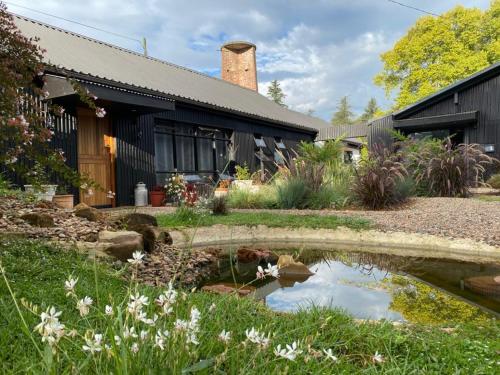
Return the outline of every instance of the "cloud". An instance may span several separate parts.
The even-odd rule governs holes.
[[[139,39],[146,36],[150,55],[215,76],[220,74],[220,45],[225,41],[235,39],[249,40],[257,44],[260,92],[265,94],[270,80],[279,79],[287,96],[286,102],[293,110],[306,111],[313,108],[318,116],[329,119],[339,99],[347,94],[355,112],[361,112],[371,96],[387,107],[389,103],[381,89],[373,85],[372,78],[381,68],[379,54],[388,49],[422,14],[386,1],[360,0],[348,2],[321,0],[306,2],[295,0],[256,1],[250,0],[202,0],[181,2],[172,0],[88,0],[84,2],[71,2],[60,0],[15,0],[17,4]],[[11,11],[140,52],[142,48],[139,42],[94,30],[14,6],[8,5]],[[458,4],[457,0],[445,0],[438,2],[432,0],[406,1],[410,4],[438,13],[443,12]],[[489,0],[462,0],[464,6],[488,7]]]

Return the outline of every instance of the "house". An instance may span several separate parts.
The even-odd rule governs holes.
[[[343,158],[346,163],[354,162],[359,160],[361,156],[361,148],[367,143],[368,127],[366,123],[360,123],[362,124],[344,125],[332,125],[319,129],[316,139],[316,143],[320,144],[327,140],[343,139],[342,140],[344,146]]]
[[[368,124],[368,141],[370,148],[375,144],[382,144],[389,147],[392,142],[391,130],[396,130],[411,137],[420,138],[427,136],[438,138],[452,137],[452,141],[457,144],[464,143],[475,143],[480,144],[488,155],[500,158],[500,61],[423,99],[407,107],[388,116],[375,120]]]
[[[165,179],[175,173],[215,179],[221,174],[227,174],[230,161],[240,164],[246,163],[253,172],[262,166],[271,167],[277,154],[285,153],[295,148],[300,141],[314,141],[318,129],[329,125],[325,121],[281,107],[257,92],[256,45],[240,41],[226,43],[221,47],[222,63],[222,80],[198,72],[14,14],[15,24],[26,37],[39,37],[38,44],[46,50],[44,57],[47,64],[45,74],[48,99],[66,109],[64,117],[52,119],[55,133],[54,146],[64,150],[69,165],[94,179],[104,189],[89,197],[80,191],[79,200],[94,206],[128,205],[133,203],[133,192],[137,182],[144,182],[150,188],[156,185],[164,185]],[[96,103],[106,111],[104,118],[98,118],[81,102],[66,77],[72,78],[98,98]],[[109,198],[106,191],[116,191],[115,201]]]

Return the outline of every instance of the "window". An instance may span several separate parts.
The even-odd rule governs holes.
[[[286,148],[286,147],[281,138],[276,138],[275,140],[277,148],[282,149],[280,150],[285,150]]]
[[[285,158],[288,156],[286,147],[282,140],[282,139],[277,137],[275,140],[274,161],[279,165],[281,165],[285,164]]]
[[[254,135],[254,139],[255,143],[258,148],[266,148],[267,146],[262,136],[260,135]]]

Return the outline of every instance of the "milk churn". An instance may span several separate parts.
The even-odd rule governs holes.
[[[148,202],[148,192],[146,186],[143,182],[139,182],[136,186],[135,191],[134,189],[135,202],[135,206],[141,207],[142,206],[147,206]]]

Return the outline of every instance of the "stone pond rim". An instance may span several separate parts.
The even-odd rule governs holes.
[[[188,228],[170,231],[174,246],[182,248],[199,248],[215,246],[226,247],[237,245],[264,245],[274,249],[306,246],[310,248],[340,250],[354,250],[377,253],[406,256],[436,258],[443,258],[484,263],[492,262],[500,264],[500,247],[468,239],[453,239],[427,234],[400,232],[385,232],[374,230],[364,230],[358,231],[343,227],[335,229],[287,228],[268,227],[263,225],[255,226],[237,226],[215,225],[210,227]]]

